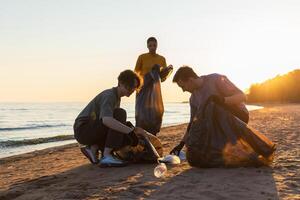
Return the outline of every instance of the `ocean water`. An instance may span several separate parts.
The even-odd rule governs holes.
[[[73,138],[73,131],[72,127],[75,119],[81,110],[85,107],[86,103],[0,103],[0,158],[6,157],[19,154],[33,151],[55,146],[67,144],[76,142]],[[186,123],[189,121],[189,103],[165,103],[165,111],[163,119],[163,127],[177,124]],[[134,103],[124,103],[120,106],[127,110],[128,120],[134,124]],[[254,106],[247,106],[249,110],[259,109],[262,107]]]

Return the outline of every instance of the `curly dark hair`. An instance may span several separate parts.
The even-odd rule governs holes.
[[[121,72],[118,77],[118,82],[121,83],[130,88],[133,88],[136,80],[137,83],[137,88],[139,88],[141,84],[141,82],[140,78],[136,73],[131,70],[126,70],[122,72]]]

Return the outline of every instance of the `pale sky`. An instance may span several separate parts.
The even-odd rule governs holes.
[[[146,39],[151,36],[155,36],[159,40],[158,53],[165,56],[168,64],[173,64],[175,70],[182,65],[191,65],[199,75],[217,72],[226,75],[239,87],[245,91],[252,83],[263,81],[278,74],[282,74],[300,67],[300,0],[226,0],[169,1],[121,0],[88,0],[84,1],[74,0],[0,0],[0,101],[10,102],[37,101],[88,101],[101,91],[117,84],[116,79],[120,71],[128,68],[133,69],[138,55],[147,52]],[[163,84],[162,90],[165,101],[182,101],[187,100],[189,95],[183,93],[170,79]],[[132,97],[124,101],[134,101]]]

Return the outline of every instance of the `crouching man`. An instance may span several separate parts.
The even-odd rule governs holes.
[[[91,163],[95,164],[99,163],[101,167],[119,167],[124,166],[128,163],[119,159],[114,156],[114,151],[119,149],[128,145],[134,146],[138,144],[138,139],[136,135],[143,134],[144,130],[137,127],[136,128],[129,122],[127,122],[127,115],[125,110],[120,107],[121,98],[125,96],[129,97],[140,85],[140,79],[132,70],[126,70],[121,72],[118,78],[118,86],[105,90],[96,96],[81,112],[76,119],[74,125],[74,135],[76,140],[81,144],[86,146],[81,148],[81,152],[89,159]],[[102,157],[99,162],[99,151],[102,151]]]
[[[195,116],[198,112],[202,112],[208,99],[210,99],[219,104],[221,104],[230,112],[242,121],[248,124],[249,118],[249,113],[244,103],[246,99],[245,94],[232,83],[226,76],[218,74],[211,74],[202,76],[198,76],[193,70],[193,69],[187,66],[182,66],[175,74],[173,80],[182,90],[191,93],[190,102],[190,122],[188,126],[187,130],[182,140],[170,153],[178,155],[181,149],[183,148],[192,123]]]

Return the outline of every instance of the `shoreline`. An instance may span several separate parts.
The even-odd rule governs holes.
[[[78,144],[74,138],[75,141],[74,142],[69,144],[59,145],[51,147],[43,148],[45,149],[34,150],[29,152],[18,154],[0,158],[0,164],[12,161],[13,160],[17,160],[25,158],[30,158],[36,155],[37,154],[43,154],[43,155],[56,152],[61,150],[67,148],[79,147],[80,146],[79,142]],[[188,123],[182,123],[182,124],[166,126],[161,128],[161,131],[165,130],[163,129],[175,128],[179,126],[187,126]],[[66,140],[64,141],[68,141],[70,140]],[[72,140],[74,139],[69,139]],[[48,144],[50,143],[45,143]]]
[[[36,138],[32,139],[16,140],[9,140],[0,142],[0,147],[7,152],[11,152],[9,153],[1,153],[0,156],[0,160],[4,158],[7,158],[12,156],[21,155],[25,153],[28,153],[45,149],[50,148],[62,146],[66,144],[69,144],[74,139],[73,143],[77,143],[72,134],[66,135],[67,134],[63,135],[57,135],[52,137]],[[264,108],[262,106],[254,105],[246,105],[251,107],[249,107],[249,109],[250,113],[251,112],[255,110],[262,109]],[[170,123],[164,126],[161,127],[164,128],[181,125],[186,123],[188,122],[179,123],[173,122],[175,123]],[[1,145],[2,142],[2,147]]]

